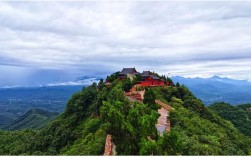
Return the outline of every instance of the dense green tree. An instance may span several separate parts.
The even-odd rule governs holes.
[[[99,83],[98,84],[98,90],[100,91],[105,87],[105,83],[104,83],[103,79],[100,79]]]
[[[159,152],[158,147],[155,141],[150,139],[142,139],[142,141],[140,143],[140,155],[159,155]]]
[[[121,72],[117,71],[119,72],[116,72],[109,76],[107,76],[106,81],[112,82],[119,78],[119,73]]]
[[[144,100],[143,101],[144,103],[149,105],[154,104],[155,104],[155,101],[156,97],[154,91],[150,88],[146,88],[145,91]]]
[[[250,111],[246,110],[249,108],[243,105],[239,106],[231,106],[230,104],[222,102],[218,103],[215,103],[209,106],[208,108],[215,112],[223,118],[230,121],[232,123],[244,134],[250,137],[251,137],[251,116]],[[249,106],[250,108],[251,106],[251,105]]]
[[[123,91],[128,92],[129,92],[133,85],[132,81],[128,78],[124,79],[122,83],[124,84],[122,86],[123,90]]]
[[[164,135],[163,136],[159,138],[157,142],[160,150],[161,150],[160,153],[162,155],[178,155],[182,154],[182,149],[183,145],[181,137],[179,132],[175,131],[175,128],[168,133],[164,133]]]

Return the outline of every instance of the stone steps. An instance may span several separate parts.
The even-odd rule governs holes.
[[[105,149],[104,156],[109,156],[113,155],[113,148],[112,137],[109,133],[106,138]]]

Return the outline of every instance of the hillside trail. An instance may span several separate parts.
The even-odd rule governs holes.
[[[175,109],[173,108],[167,104],[166,104],[161,101],[157,99],[156,98],[155,103],[161,106],[160,110],[159,108],[158,111],[159,115],[160,113],[160,117],[159,117],[157,122],[156,127],[162,137],[163,134],[165,132],[163,131],[168,132],[171,130],[171,125],[170,121],[168,117],[169,117],[169,111]]]
[[[174,109],[169,105],[165,103],[160,100],[156,99],[155,102],[156,104],[161,106],[160,110],[159,108],[158,110],[158,114],[159,112],[160,116],[157,121],[156,127],[161,136],[162,134],[163,136],[164,131],[169,132],[171,130],[171,126],[170,121],[168,117],[169,117],[169,111]],[[138,87],[137,85],[134,85],[130,90],[129,92],[125,92],[125,96],[130,100],[128,101],[134,102],[138,102],[143,103],[143,101],[142,101],[144,98],[145,90],[138,90],[137,91]]]
[[[160,110],[159,108],[158,110],[158,114],[159,112],[160,116],[157,121],[156,127],[161,136],[162,136],[164,132],[169,132],[171,129],[171,124],[169,118],[169,111],[174,110],[171,106],[157,99],[155,101],[156,104],[161,106]],[[111,156],[116,154],[116,150],[115,152],[116,147],[112,141],[112,135],[108,134],[106,138],[104,156]],[[134,102],[138,102],[143,103],[142,101],[144,98],[145,91],[137,91],[137,97],[134,97],[133,95],[133,91],[135,94],[135,88],[132,90],[131,88],[130,92],[125,92],[125,96],[127,97],[129,101]],[[139,96],[140,94],[140,98]]]

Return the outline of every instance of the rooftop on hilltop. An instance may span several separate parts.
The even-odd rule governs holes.
[[[149,71],[143,71],[142,74],[143,76],[147,76],[151,75],[151,72]]]
[[[160,79],[160,78],[154,75],[149,75],[151,78],[156,80]]]
[[[167,81],[162,79],[156,74],[150,71],[143,71],[142,73],[136,72],[138,71],[134,68],[123,68],[121,72],[119,74],[119,78],[120,80],[124,80],[124,79],[128,78],[132,81],[133,79],[137,78],[137,82],[136,82],[138,86],[160,86],[171,85]]]
[[[119,73],[122,74],[126,74],[124,75],[128,74],[131,74],[138,73],[135,68],[123,68],[121,72]]]

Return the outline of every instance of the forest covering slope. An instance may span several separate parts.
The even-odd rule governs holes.
[[[156,87],[146,88],[145,97],[143,103],[129,101],[124,95],[124,91],[136,82],[128,79],[122,81],[118,80],[116,73],[108,77],[111,83],[110,85],[106,85],[102,80],[98,84],[94,84],[73,95],[69,101],[64,112],[46,127],[38,131],[31,130],[11,131],[0,131],[0,155],[102,155],[104,151],[105,139],[107,134],[111,134],[116,147],[116,151],[117,155],[247,155],[251,153],[251,140],[236,129],[233,124],[217,115],[214,111],[210,110],[183,85]],[[170,111],[171,131],[167,132],[160,136],[155,126],[159,115],[157,111],[159,107],[153,100],[158,99],[170,105],[176,110]]]
[[[215,112],[223,118],[230,121],[232,123],[233,123],[236,128],[240,130],[240,132],[250,137],[251,137],[251,104],[242,104],[244,105],[233,106],[227,103],[221,102],[219,103],[215,103],[209,106],[208,108]]]
[[[11,122],[11,124],[3,128],[6,130],[19,130],[28,128],[33,129],[39,129],[43,128],[46,124],[55,118],[59,113],[36,108],[30,110],[22,116],[15,120]]]

